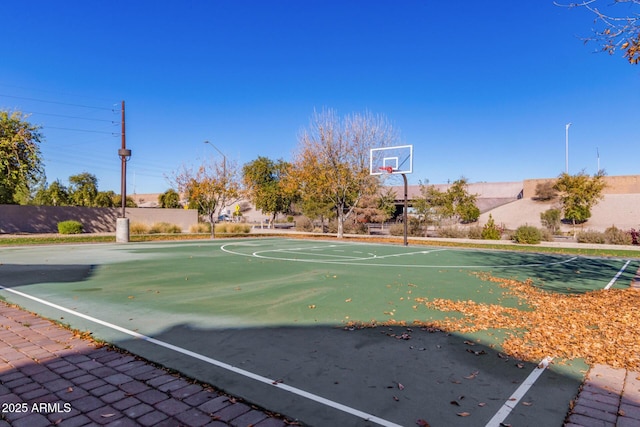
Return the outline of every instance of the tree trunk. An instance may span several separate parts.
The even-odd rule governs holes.
[[[214,212],[211,212],[209,215],[210,229],[210,235],[211,239],[214,239],[215,237],[215,225],[213,217],[214,217]]]
[[[344,225],[345,217],[344,213],[343,206],[339,206],[337,210],[337,228],[338,226],[337,234],[337,238],[343,238],[344,234]]]

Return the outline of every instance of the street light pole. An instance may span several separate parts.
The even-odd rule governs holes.
[[[567,175],[569,171],[568,169],[569,165],[568,167],[569,145],[569,127],[570,127],[572,123],[568,123],[565,127],[565,134],[566,132],[565,139],[565,171]]]
[[[210,141],[206,140],[203,142],[206,144],[208,144],[216,150],[223,158],[223,173],[225,180],[226,178],[226,156],[214,145],[213,145]]]

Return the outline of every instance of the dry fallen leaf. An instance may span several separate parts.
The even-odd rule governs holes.
[[[560,359],[575,359],[582,358],[589,364],[605,363],[615,368],[640,369],[640,335],[635,331],[640,330],[640,317],[634,314],[640,304],[640,292],[632,288],[599,290],[582,293],[553,293],[541,289],[531,280],[520,281],[495,277],[485,273],[475,274],[482,280],[498,283],[504,290],[503,297],[517,300],[518,307],[479,303],[471,300],[463,301],[453,301],[442,299],[414,298],[415,302],[443,312],[457,312],[463,315],[418,325],[453,332],[469,333],[484,330],[503,329],[517,332],[507,337],[502,344],[502,354],[509,357],[536,363],[550,355]],[[611,321],[610,313],[617,313],[615,322]]]
[[[467,417],[471,415],[469,412],[462,412],[455,414],[461,417]]]
[[[479,371],[475,371],[473,372],[469,375],[464,377],[466,379],[470,379],[468,380],[476,378],[479,373]]]
[[[418,419],[416,422],[417,425],[423,427],[430,427],[429,423],[422,419]]]

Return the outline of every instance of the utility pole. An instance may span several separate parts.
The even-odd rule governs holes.
[[[116,230],[116,242],[129,242],[129,226],[128,219],[126,219],[126,164],[131,156],[131,150],[126,148],[125,108],[124,99],[121,103],[121,147],[118,151],[118,154],[121,158],[121,217],[117,219]]]

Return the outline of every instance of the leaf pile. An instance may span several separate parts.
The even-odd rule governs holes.
[[[588,364],[605,364],[618,368],[624,368],[636,370],[640,368],[640,316],[636,313],[640,303],[640,291],[631,288],[594,291],[582,294],[561,294],[546,292],[534,286],[531,279],[523,282],[484,275],[478,275],[484,280],[498,283],[505,289],[504,296],[514,297],[529,310],[505,307],[495,304],[482,304],[471,301],[454,301],[438,299],[415,298],[429,308],[447,312],[458,312],[462,314],[460,318],[449,317],[440,321],[433,321],[428,324],[447,331],[470,332],[491,329],[503,329],[511,331],[503,344],[504,351],[522,360],[538,361],[547,356],[563,359],[583,358]]]

